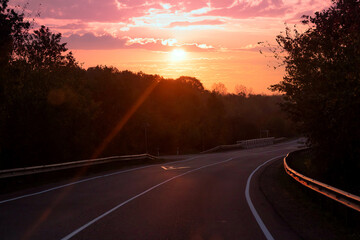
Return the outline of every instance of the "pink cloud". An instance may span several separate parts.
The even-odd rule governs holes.
[[[89,24],[81,23],[69,23],[71,24],[67,24],[59,26],[54,26],[55,28],[60,29],[71,29],[75,30],[79,29],[83,29],[89,26],[87,25]]]
[[[168,27],[172,28],[173,27],[182,27],[193,26],[210,25],[220,25],[225,24],[225,22],[221,20],[201,20],[203,21],[188,22],[190,21],[174,22],[170,23]]]
[[[125,48],[127,40],[126,39],[116,38],[110,35],[96,36],[91,33],[87,33],[82,35],[77,34],[73,34],[68,37],[63,37],[63,41],[68,43],[67,45],[69,49],[87,49],[91,50],[98,49],[118,49]]]
[[[214,1],[215,0],[211,1],[210,2],[211,7],[216,8],[221,8],[230,7],[234,2],[234,0],[230,0]]]
[[[175,39],[171,38],[167,39],[155,38],[135,38],[125,37],[119,38],[108,35],[95,36],[95,35],[91,33],[87,33],[82,35],[77,34],[73,34],[68,37],[63,37],[63,41],[68,43],[68,48],[71,49],[104,50],[115,49],[145,49],[155,51],[170,51],[175,48],[181,48],[187,51],[193,52],[206,51],[213,51],[216,49],[214,47],[203,43],[180,43]]]
[[[245,40],[240,43],[228,33],[239,36],[247,35],[243,39],[248,39],[251,34],[260,36],[254,41],[260,41],[266,38],[262,34],[271,32],[275,28],[274,37],[279,31],[279,21],[295,22],[303,13],[312,14],[315,10],[319,11],[330,4],[332,0],[220,0],[153,0],[53,0],[49,1],[39,0],[32,0],[28,6],[28,10],[41,11],[41,17],[35,20],[40,24],[48,25],[53,31],[62,32],[65,41],[69,43],[69,48],[78,49],[109,49],[138,48],[162,51],[167,51],[174,47],[182,47],[189,51],[217,51],[221,47],[231,49],[247,44],[251,41]],[[28,0],[9,0],[12,5],[18,4],[23,5]],[[174,42],[173,37],[178,38],[182,43]],[[210,44],[218,47],[214,48]]]
[[[302,16],[306,15],[309,16],[313,15],[314,12],[309,10],[301,12],[295,14],[295,15],[288,19],[286,19],[286,22],[289,23],[294,23],[298,24],[299,23],[303,20],[302,17]]]
[[[237,19],[243,19],[257,17],[276,17],[285,15],[291,8],[291,6],[285,6],[281,0],[262,0],[257,3],[253,1],[238,2],[230,7],[220,8],[215,8],[202,15],[213,16],[220,16],[229,17]]]
[[[54,0],[50,1],[36,0],[32,0],[28,6],[28,9],[35,12],[39,11],[41,15],[41,18],[72,19],[77,19],[87,21],[109,22],[112,21],[126,21],[134,17],[143,16],[146,11],[150,8],[162,8],[160,4],[156,2],[148,3],[144,0],[138,1],[125,1],[105,0],[99,1],[77,0],[76,1],[70,0]],[[26,1],[24,0],[14,0],[10,3],[15,4],[25,5]],[[118,8],[118,3],[122,3],[127,7],[122,8]]]
[[[153,1],[143,0],[104,0],[100,1],[78,0],[54,0],[50,1],[38,0],[32,0],[27,8],[31,11],[41,13],[41,18],[71,19],[75,19],[87,21],[110,22],[113,21],[128,21],[135,17],[140,17],[146,15],[150,9],[161,10],[167,10],[171,13],[178,11],[186,12],[206,6],[207,2],[206,0],[189,1],[182,1],[170,0],[166,1],[158,0]],[[26,5],[27,1],[25,0],[12,0],[11,5]]]
[[[322,10],[317,8],[322,5],[329,5],[324,3],[331,0],[312,0],[308,1],[292,0],[236,0],[189,0],[185,1],[169,0],[155,0],[151,1],[147,0],[95,0],[91,1],[87,0],[53,0],[49,1],[39,0],[32,0],[27,7],[30,11],[42,13],[40,18],[67,19],[90,22],[117,22],[132,23],[133,19],[151,15],[152,19],[157,18],[157,14],[167,14],[175,16],[181,16],[183,14],[185,20],[186,15],[192,17],[194,21],[188,21],[188,25],[186,21],[176,21],[172,25],[184,26],[192,25],[193,22],[198,22],[205,21],[203,19],[196,21],[196,17],[206,16],[227,17],[237,19],[242,19],[258,17],[282,17],[289,13],[294,13],[291,15],[296,15],[297,10],[299,12],[313,9]],[[24,6],[27,0],[9,0],[12,5],[20,4]],[[217,25],[213,24],[209,22],[208,25]]]

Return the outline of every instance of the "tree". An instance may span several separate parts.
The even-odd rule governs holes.
[[[227,93],[227,89],[225,85],[223,83],[219,82],[220,83],[214,83],[212,86],[212,92],[216,93],[220,95],[226,95]]]
[[[316,12],[314,17],[304,16],[303,24],[307,24],[309,28],[303,33],[287,28],[285,34],[277,36],[278,50],[274,51],[276,57],[283,56],[286,74],[280,83],[271,86],[271,90],[285,93],[285,101],[283,108],[300,126],[304,133],[309,137],[310,143],[318,149],[319,156],[330,160],[329,167],[336,171],[342,170],[349,173],[349,168],[355,169],[360,167],[359,163],[360,155],[360,126],[358,122],[360,117],[360,0],[333,0],[333,6],[321,12]]]
[[[63,55],[67,52],[66,43],[61,43],[61,33],[54,34],[46,26],[41,26],[39,30],[35,30],[29,37],[28,42],[25,48],[26,50],[23,55],[25,60],[35,69],[52,68],[60,66],[73,65],[77,65],[71,51],[65,55]]]
[[[245,86],[240,84],[236,84],[238,85],[235,85],[234,92],[235,94],[240,96],[247,97],[251,94],[252,94],[252,88],[248,88]]]
[[[182,76],[175,80],[177,81],[184,84],[187,84],[193,88],[198,90],[200,91],[204,91],[204,88],[201,82],[197,79],[193,77],[186,76]]]
[[[20,13],[21,14],[17,13],[14,9],[8,8],[8,0],[0,0],[0,67],[3,67],[9,63],[12,59],[15,53],[18,53],[23,47],[26,37],[30,28],[30,23],[24,20],[24,14]]]

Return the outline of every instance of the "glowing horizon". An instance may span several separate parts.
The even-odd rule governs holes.
[[[75,1],[65,0],[44,1],[40,0],[30,0],[24,12],[30,16],[35,16],[38,11],[42,14],[37,18],[35,27],[46,25],[53,31],[62,33],[64,42],[68,43],[68,48],[73,51],[76,58],[85,67],[100,65],[114,66],[120,70],[140,71],[151,74],[157,74],[170,78],[175,78],[186,75],[198,78],[204,85],[209,90],[214,82],[221,82],[225,84],[229,92],[233,92],[236,85],[243,85],[253,89],[254,93],[270,93],[267,89],[270,85],[280,81],[284,73],[283,69],[274,70],[271,66],[272,58],[266,58],[258,52],[262,48],[257,43],[261,41],[275,42],[275,36],[285,29],[284,22],[290,26],[300,23],[302,15],[311,15],[316,11],[320,11],[331,4],[331,0],[250,0],[223,0],[219,1],[203,0],[190,1],[160,0],[149,1],[143,0],[111,0],[95,1],[79,0]],[[10,0],[10,5],[17,5],[24,6],[27,1],[23,0]]]

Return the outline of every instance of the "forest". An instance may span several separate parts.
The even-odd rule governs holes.
[[[281,110],[278,104],[284,101],[281,95],[268,95],[248,94],[244,91],[236,94],[226,94],[216,89],[206,90],[197,78],[184,76],[174,79],[167,79],[157,75],[151,75],[140,72],[120,71],[114,67],[102,66],[91,67],[86,69],[80,65],[61,41],[61,34],[52,32],[44,26],[37,30],[32,29],[32,25],[24,19],[24,15],[15,11],[7,6],[7,0],[0,0],[0,26],[1,30],[0,51],[0,169],[30,166],[116,155],[147,153],[157,155],[199,152],[221,144],[233,144],[238,140],[256,138],[260,137],[263,130],[268,130],[271,137],[290,137],[296,134],[294,125]]]

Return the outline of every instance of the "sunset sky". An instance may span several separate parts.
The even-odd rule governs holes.
[[[284,22],[289,25],[300,24],[301,16],[312,14],[330,6],[332,0],[192,0],[183,1],[167,0],[32,0],[26,1],[10,0],[10,6],[19,4],[23,6],[27,1],[26,12],[34,17],[38,12],[40,16],[35,18],[37,25],[45,25],[55,32],[61,32],[63,36],[63,41],[68,43],[68,48],[72,50],[77,60],[85,67],[100,65],[114,66],[121,70],[142,71],[149,74],[157,74],[171,78],[176,78],[183,75],[197,77],[208,90],[215,82],[223,82],[230,93],[238,83],[252,89],[254,93],[270,93],[267,89],[269,85],[279,82],[284,74],[283,69],[274,70],[271,66],[273,59],[260,54],[257,43],[261,41],[267,41],[273,45],[276,36],[285,29]]]

